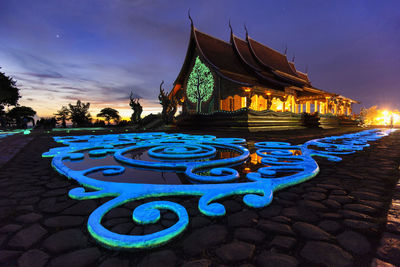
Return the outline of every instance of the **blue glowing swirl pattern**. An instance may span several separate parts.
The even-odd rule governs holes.
[[[215,201],[233,195],[243,195],[243,201],[248,207],[259,208],[267,206],[272,200],[274,191],[303,182],[316,176],[320,169],[313,157],[320,156],[332,161],[341,161],[340,155],[353,153],[369,146],[368,141],[374,141],[389,134],[392,130],[369,130],[361,132],[312,140],[302,145],[293,145],[283,142],[262,142],[254,143],[263,166],[256,171],[248,173],[245,181],[239,181],[240,174],[232,166],[245,162],[251,154],[245,146],[246,140],[238,138],[219,138],[209,135],[197,135],[157,133],[136,133],[55,137],[54,140],[67,146],[54,148],[43,154],[43,157],[53,157],[52,165],[59,173],[78,182],[83,186],[70,190],[69,197],[80,200],[108,197],[115,197],[97,208],[89,217],[87,227],[90,234],[103,246],[114,249],[151,248],[164,244],[184,231],[189,223],[188,213],[182,205],[169,201],[154,201],[140,205],[133,212],[132,218],[136,224],[148,224],[157,222],[161,217],[160,210],[167,210],[176,214],[178,220],[174,225],[155,233],[143,235],[127,235],[115,233],[105,228],[101,223],[102,218],[111,210],[128,202],[154,197],[175,196],[200,196],[198,207],[200,212],[208,216],[223,216],[226,212],[224,206]],[[151,170],[169,170],[184,173],[192,183],[175,185],[122,183],[98,180],[87,176],[92,173],[101,172],[105,175],[111,176],[120,174],[126,171],[124,165]],[[112,155],[122,165],[94,167],[82,170],[72,170],[64,164],[66,160],[83,160],[85,151],[92,156]],[[146,150],[155,161],[146,161],[128,157],[127,154],[136,150]],[[224,149],[236,151],[235,157],[224,159],[214,159],[217,149]],[[300,151],[297,156],[293,151]],[[206,174],[200,172],[208,169]],[[93,190],[87,192],[85,188]]]

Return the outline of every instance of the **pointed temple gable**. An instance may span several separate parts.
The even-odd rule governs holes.
[[[289,61],[285,55],[253,39],[246,34],[246,41],[234,35],[232,29],[229,42],[216,38],[200,31],[191,24],[191,34],[185,60],[169,96],[171,98],[178,95],[181,100],[183,113],[192,114],[196,113],[209,114],[216,112],[231,112],[245,108],[255,111],[263,111],[268,110],[277,112],[308,113],[318,112],[319,114],[352,115],[352,104],[358,102],[349,98],[315,88],[311,83],[308,74],[298,71],[295,66],[294,62]],[[201,99],[200,94],[202,87],[200,80],[195,81],[188,78],[196,64],[204,64],[204,69],[210,69],[208,75],[212,75],[213,87],[206,99]],[[197,89],[198,97],[194,98],[193,94]],[[188,98],[188,85],[191,96]]]

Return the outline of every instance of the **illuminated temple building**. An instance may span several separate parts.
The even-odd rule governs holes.
[[[281,121],[292,121],[288,123],[300,124],[301,113],[311,114],[317,112],[321,118],[326,117],[348,116],[352,114],[352,104],[358,102],[349,98],[316,88],[312,85],[307,74],[297,70],[294,63],[289,61],[285,55],[252,39],[246,31],[246,39],[244,40],[234,35],[231,28],[230,42],[224,41],[197,30],[192,23],[190,39],[184,63],[171,91],[170,97],[179,97],[183,114],[212,115],[216,116],[224,113],[237,114],[237,121],[243,118],[243,113],[247,114],[245,120],[248,125],[252,120],[254,125],[273,125],[272,121],[265,118],[271,117],[280,118]]]

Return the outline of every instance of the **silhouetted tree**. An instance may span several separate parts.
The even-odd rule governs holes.
[[[27,124],[30,120],[33,124],[34,127],[35,125],[34,120],[33,118],[36,113],[31,107],[21,106],[17,106],[19,107],[15,107],[8,112],[6,116],[13,120],[14,120],[18,128],[27,128]]]
[[[4,106],[1,106],[0,104],[0,126],[2,127],[6,127],[7,122],[6,113],[4,110]]]
[[[8,106],[10,105],[14,106],[18,104],[18,101],[21,96],[19,94],[19,90],[16,86],[16,81],[12,79],[12,78],[5,75],[4,73],[0,72],[0,106]]]
[[[10,77],[5,75],[5,73],[0,72],[0,123],[1,127],[6,127],[7,123],[6,111],[5,113],[4,108],[6,106],[14,106],[18,104],[18,101],[21,96],[19,94],[19,90],[16,86],[16,81],[14,80]]]
[[[79,127],[86,126],[90,125],[91,121],[91,116],[89,112],[90,103],[83,103],[79,100],[78,99],[76,105],[69,104],[69,119],[72,121],[73,125]]]
[[[107,121],[108,125],[110,124],[110,120],[113,119],[116,123],[120,120],[120,116],[118,111],[112,108],[106,107],[108,108],[103,108],[97,115],[97,117],[103,117]]]
[[[54,114],[56,117],[57,122],[60,122],[61,120],[61,124],[63,128],[66,128],[66,122],[68,119],[70,111],[66,106],[61,106],[63,107]]]
[[[98,119],[92,124],[96,127],[104,127],[105,125],[105,124],[104,120],[100,120]]]
[[[56,127],[56,125],[57,121],[55,117],[43,117],[45,118],[41,118],[36,124],[36,128],[40,128],[40,127],[44,129],[51,129]]]

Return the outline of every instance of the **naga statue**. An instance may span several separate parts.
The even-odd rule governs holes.
[[[178,101],[177,101],[175,96],[170,99],[163,89],[162,88],[164,81],[162,81],[160,85],[160,93],[158,97],[159,101],[162,106],[162,120],[167,124],[171,124],[169,123],[173,122],[174,116],[177,110]]]
[[[133,92],[131,92],[130,97],[130,102],[129,104],[133,111],[132,115],[131,116],[131,122],[135,123],[133,124],[138,124],[141,120],[141,114],[143,110],[143,109],[140,103],[139,102],[140,98],[134,98],[133,96]]]

